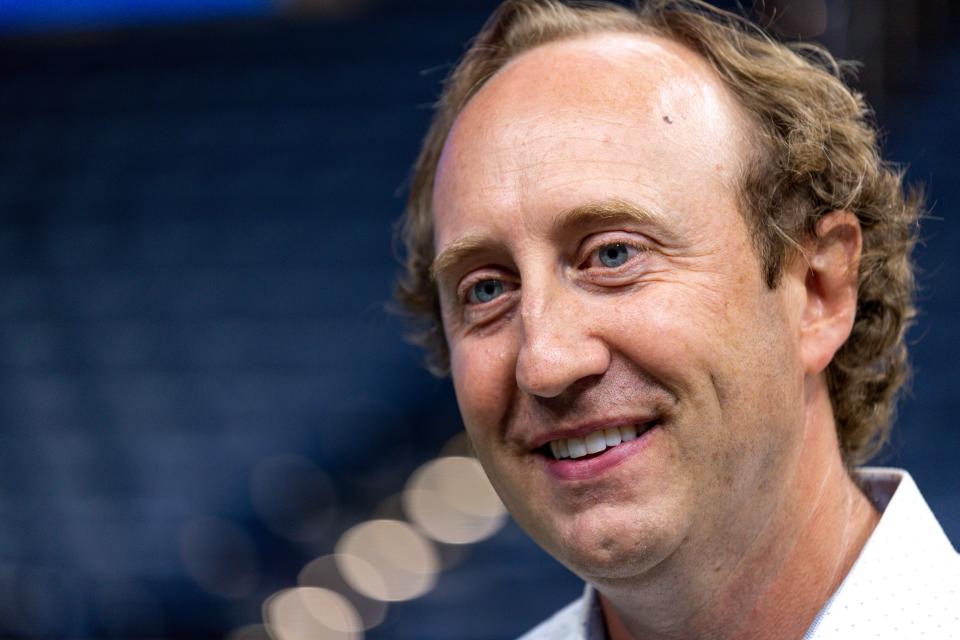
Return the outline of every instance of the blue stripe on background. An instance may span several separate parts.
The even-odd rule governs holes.
[[[0,0],[0,32],[58,30],[66,28],[129,25],[156,22],[258,15],[268,14],[275,10],[275,3],[270,0]]]

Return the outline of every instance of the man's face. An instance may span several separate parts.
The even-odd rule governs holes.
[[[541,545],[581,576],[595,581],[639,575],[672,558],[693,557],[709,562],[734,549],[774,511],[791,474],[802,436],[804,377],[798,354],[799,290],[793,278],[773,291],[765,286],[735,191],[748,153],[748,124],[720,82],[697,56],[668,41],[635,35],[609,34],[542,46],[515,59],[486,84],[461,113],[445,145],[434,192],[436,267],[454,385],[466,428],[484,467],[513,516]],[[597,453],[578,455],[598,448],[604,428],[612,445]]]

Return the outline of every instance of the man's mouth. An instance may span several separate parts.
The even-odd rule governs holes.
[[[540,449],[543,454],[556,460],[590,458],[598,456],[611,449],[636,439],[655,426],[656,421],[637,424],[630,424],[598,430],[581,437],[572,437],[553,440]]]

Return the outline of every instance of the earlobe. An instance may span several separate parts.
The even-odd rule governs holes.
[[[822,217],[816,225],[815,236],[806,247],[807,268],[805,282],[806,299],[801,322],[802,357],[807,374],[817,374],[824,370],[851,333],[856,313],[859,266],[862,244],[861,228],[857,217],[849,211],[834,211]]]

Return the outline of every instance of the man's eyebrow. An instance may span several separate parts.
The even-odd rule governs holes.
[[[554,228],[561,232],[584,227],[597,222],[628,221],[647,227],[656,227],[658,234],[658,240],[668,243],[676,239],[675,234],[671,231],[662,214],[641,205],[623,199],[609,199],[578,205],[559,213],[554,222]]]
[[[436,281],[438,275],[474,255],[488,251],[493,249],[492,243],[488,237],[480,234],[468,234],[452,243],[437,255],[431,264],[430,269],[431,278]]]

